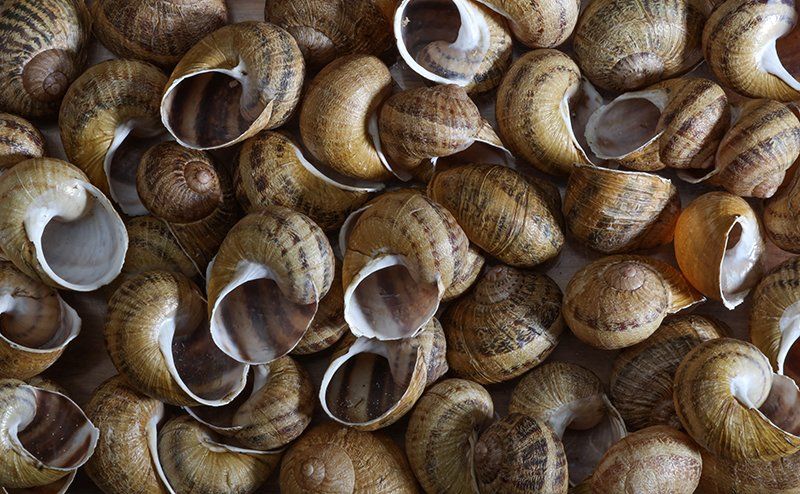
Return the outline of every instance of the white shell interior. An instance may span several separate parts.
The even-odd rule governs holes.
[[[742,216],[737,218],[726,234],[728,241],[720,266],[720,287],[721,297],[725,306],[731,309],[742,303],[749,292],[758,282],[763,271],[761,261],[766,247],[762,237],[758,222],[754,217]]]
[[[157,474],[163,485],[169,494],[176,494],[175,490],[171,486],[167,478],[160,461],[157,445],[158,441],[158,426],[164,418],[165,412],[163,404],[159,403],[155,413],[150,418],[147,423],[145,430],[147,435],[147,439],[149,454]]]
[[[338,176],[333,170],[327,169],[323,171],[322,166],[318,166],[310,162],[305,156],[300,148],[295,143],[294,148],[294,153],[302,167],[312,175],[326,183],[333,186],[344,190],[358,192],[372,192],[381,190],[386,186],[382,183],[378,182],[359,181],[343,176]]]
[[[779,350],[777,357],[778,374],[786,374],[786,362],[790,352],[800,337],[800,299],[785,309],[779,321],[779,326],[781,334],[781,338]],[[789,373],[791,372],[793,378],[800,377],[799,369],[794,365],[790,365]]]
[[[81,320],[76,311],[71,307],[56,293],[41,299],[30,297],[18,292],[12,287],[1,287],[0,292],[0,338],[6,342],[13,348],[32,353],[47,353],[66,347],[80,332]]]
[[[798,37],[800,37],[800,31],[797,27],[798,14],[796,9],[793,16],[793,27],[787,29],[785,24],[781,22],[775,22],[776,26],[780,26],[784,29],[772,29],[772,36],[765,46],[761,47],[755,54],[757,65],[766,72],[775,76],[795,90],[800,91],[800,82],[797,78],[800,73],[800,68],[797,64],[798,60],[788,60],[787,54],[794,57],[798,46]]]

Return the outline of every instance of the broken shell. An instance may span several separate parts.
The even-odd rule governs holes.
[[[753,210],[746,201],[729,193],[711,192],[697,198],[686,207],[679,217],[674,236],[675,255],[682,272],[693,286],[709,298],[723,302],[726,307],[731,309],[739,305],[763,274],[762,257],[765,247],[759,222]]]
[[[201,276],[205,273],[186,253],[178,243],[167,223],[152,216],[139,216],[129,220],[127,224],[127,231],[129,239],[129,246],[122,271],[123,275],[133,275],[148,271],[157,270],[178,272],[191,279]]]
[[[506,266],[494,266],[487,271],[470,292],[450,305],[441,320],[447,339],[447,359],[450,366],[458,376],[485,384],[506,381],[522,374],[539,364],[555,349],[564,326],[561,314],[561,292],[557,284],[546,275],[531,271],[524,271]]]
[[[337,342],[349,329],[344,318],[343,291],[341,276],[341,263],[337,261],[334,278],[328,293],[320,302],[318,309],[310,326],[305,334],[292,351],[292,355],[305,355],[315,353],[327,349]]]
[[[65,95],[59,114],[59,125],[61,138],[67,158],[88,175],[92,183],[117,203],[125,214],[135,216],[147,213],[136,191],[135,177],[141,156],[152,143],[166,138],[158,113],[161,92],[167,80],[160,70],[148,63],[132,60],[108,60],[90,68],[75,81]]]
[[[0,249],[22,272],[51,286],[79,291],[91,291],[109,283],[120,273],[124,261],[128,240],[124,224],[110,202],[99,189],[89,183],[87,177],[78,169],[64,161],[46,158],[25,160],[14,167],[14,173],[0,174]]]
[[[44,157],[45,152],[45,140],[39,130],[31,123],[23,118],[7,113],[0,113],[0,174],[5,169],[11,168],[16,164],[27,159]]]
[[[327,239],[321,229],[306,216],[283,207],[272,206],[246,216],[230,230],[209,270],[207,289],[211,337],[224,353],[241,362],[252,364],[268,363],[290,352],[305,334],[317,312],[320,300],[327,294],[334,277],[334,255]]]
[[[4,68],[0,84],[0,109],[28,118],[49,117],[57,113],[61,100],[70,84],[83,70],[86,60],[91,28],[91,18],[83,0],[22,0],[4,4],[0,9],[0,36],[3,40],[3,48],[0,52],[0,63]]]
[[[561,228],[560,196],[555,205],[553,200],[558,194],[553,194],[552,185],[543,180],[529,179],[504,166],[472,164],[458,167],[436,174],[428,185],[428,195],[451,212],[471,240],[489,254],[507,264],[520,267],[532,267],[556,256],[563,246],[564,238]]]
[[[604,253],[615,253],[651,248],[672,242],[674,229],[680,210],[680,199],[677,189],[670,180],[648,173],[615,170],[587,165],[576,164],[567,184],[563,206],[563,212],[567,229],[570,234],[588,247]]]
[[[569,481],[572,486],[587,480],[605,452],[626,434],[625,423],[609,400],[598,377],[592,372],[578,365],[564,362],[549,362],[529,371],[513,390],[508,412],[529,415],[545,422],[563,443],[569,468]]]
[[[491,395],[481,386],[470,381],[458,379],[448,379],[434,386],[423,394],[412,413],[405,436],[406,450],[411,467],[426,492],[445,492],[476,493],[474,446],[481,431],[492,422],[494,410]]]
[[[675,372],[678,366],[687,353],[701,342],[723,336],[727,333],[726,327],[715,320],[695,315],[685,315],[667,319],[655,333],[644,341],[622,351],[614,361],[610,379],[610,398],[630,430],[637,430],[656,425],[668,425],[677,429],[681,426],[674,409],[673,398],[673,384]]]
[[[797,214],[798,208],[797,195],[800,191],[800,174],[794,172],[791,177],[787,178],[784,185],[770,198],[764,202],[763,220],[765,229],[771,241],[781,249],[794,253],[800,253],[800,218]]]
[[[267,23],[250,21],[226,26],[206,36],[184,55],[172,73],[161,101],[161,116],[163,124],[182,146],[197,149],[213,149],[231,146],[263,130],[278,127],[287,121],[299,100],[305,69],[301,52],[291,35],[279,27]]]
[[[705,299],[690,286],[678,270],[666,263],[646,256],[614,255],[595,260],[574,274],[565,291],[563,310],[563,315],[568,326],[576,336],[586,343],[600,349],[615,349],[628,347],[646,339],[659,327],[666,316],[691,306]]]
[[[733,492],[740,494],[762,494],[766,492],[773,494],[798,494],[800,490],[800,472],[798,468],[800,460],[800,452],[795,454],[770,461],[755,459],[744,460],[738,462],[716,457],[706,450],[701,449],[703,469],[697,492],[704,494],[729,494]]]

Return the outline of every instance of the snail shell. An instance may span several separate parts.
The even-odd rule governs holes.
[[[470,292],[450,305],[441,320],[447,337],[448,364],[458,376],[485,384],[507,381],[522,374],[542,362],[555,349],[564,326],[561,314],[561,291],[555,282],[546,275],[531,271],[524,271],[506,266],[495,266],[488,269]]]
[[[344,318],[343,291],[341,276],[341,263],[337,261],[334,278],[328,293],[320,302],[317,312],[308,330],[292,351],[292,355],[305,355],[315,353],[327,349],[337,342],[349,329]]]
[[[575,0],[542,1],[514,0],[478,0],[493,10],[500,13],[507,19],[516,38],[527,46],[533,48],[555,47],[565,42],[575,27],[580,9],[580,2]]]
[[[218,406],[231,402],[246,385],[247,366],[228,358],[213,344],[205,322],[205,301],[197,288],[181,274],[153,270],[127,279],[109,299],[105,331],[106,347],[115,366],[136,389],[150,396],[174,405],[192,405],[201,404]]]
[[[122,271],[123,275],[133,275],[148,271],[157,270],[178,272],[191,279],[204,274],[178,243],[167,223],[152,216],[139,216],[129,220],[127,224],[127,232],[129,239],[129,246]]]
[[[474,471],[474,446],[481,431],[492,422],[494,410],[491,395],[481,386],[470,381],[458,379],[448,379],[435,385],[425,392],[418,402],[411,416],[405,436],[406,450],[411,467],[426,492],[476,493],[477,487]]]
[[[93,27],[94,33],[108,49],[121,58],[134,58],[144,60],[163,67],[173,67],[187,51],[204,36],[223,26],[227,21],[228,12],[225,0],[204,0],[193,2],[176,2],[168,0],[138,0],[134,2],[127,2],[123,0],[98,0],[92,6]]]
[[[564,197],[563,212],[568,232],[582,243],[603,253],[616,253],[656,247],[672,242],[674,229],[680,210],[680,199],[677,189],[670,180],[648,173],[624,171],[576,164],[569,179]]]
[[[514,412],[489,426],[481,435],[474,448],[474,454],[478,491],[485,494],[500,492],[511,494],[566,494],[568,489],[567,461],[565,456],[564,449],[555,432],[542,421],[527,415]]]
[[[444,292],[442,300],[446,302],[454,299],[465,293],[477,280],[485,263],[485,259],[476,248],[470,245],[463,259],[458,264],[458,269],[454,274],[453,282]]]
[[[696,315],[684,315],[667,319],[655,333],[644,341],[622,351],[614,361],[610,379],[610,398],[630,430],[637,430],[656,425],[668,425],[677,429],[682,427],[674,411],[673,396],[673,384],[675,372],[685,355],[701,342],[724,336],[728,331],[722,324],[712,319]]]
[[[80,332],[81,320],[75,310],[62,299],[56,290],[34,279],[29,278],[8,262],[0,262],[0,377],[20,379],[27,379],[39,374],[55,362],[61,355],[67,346]]]
[[[716,457],[706,450],[701,449],[703,468],[702,474],[697,492],[704,494],[728,494],[732,492],[739,494],[761,494],[765,492],[777,494],[797,494],[800,490],[800,471],[798,465],[800,454],[796,453],[789,456],[770,461],[756,459],[744,460],[738,462]]]
[[[795,408],[800,392],[792,379],[773,373],[768,359],[753,344],[730,338],[717,338],[699,344],[683,359],[675,375],[674,390],[675,409],[683,426],[696,442],[716,455],[728,459],[738,461],[751,459],[772,460],[792,454],[800,450],[799,423]]]
[[[729,193],[711,192],[697,198],[688,205],[679,216],[674,235],[675,256],[682,272],[693,286],[709,298],[723,302],[726,307],[731,309],[739,305],[762,276],[763,269],[761,261],[765,248],[760,225],[755,213],[746,201]]]
[[[763,220],[765,229],[771,241],[781,249],[794,253],[800,253],[800,222],[796,213],[799,209],[797,203],[798,198],[800,174],[794,173],[786,179],[785,184],[771,197],[764,202]],[[791,169],[787,172],[792,173]]]
[[[241,362],[252,364],[268,363],[290,352],[305,334],[317,312],[320,301],[327,293],[333,280],[335,268],[333,252],[322,230],[306,216],[283,207],[272,206],[246,216],[230,230],[209,270],[207,289],[211,337],[224,353]]]
[[[0,436],[0,485],[9,488],[27,488],[48,485],[73,473],[91,457],[97,444],[99,431],[76,404],[66,396],[58,392],[32,386],[15,379],[0,379],[0,422],[2,429]]]
[[[578,365],[564,362],[550,362],[535,368],[524,377],[512,392],[508,411],[513,414],[519,413],[534,417],[546,423],[563,443],[569,465],[569,479],[572,486],[587,480],[607,449],[626,435],[625,424],[617,411],[608,399],[599,378],[592,372]]]
[[[161,101],[161,118],[164,125],[182,146],[197,149],[213,149],[231,146],[263,130],[278,127],[287,121],[299,100],[305,69],[301,53],[295,41],[287,31],[268,23],[249,21],[223,27],[204,37],[182,57],[169,79]]]
[[[120,273],[125,257],[128,241],[124,224],[110,202],[99,189],[88,182],[88,178],[79,169],[61,160],[40,158],[23,161],[14,167],[14,172],[0,175],[0,250],[24,273],[53,287],[81,291],[91,291],[109,283]]]
[[[458,167],[436,174],[428,185],[428,195],[450,211],[470,239],[489,254],[507,264],[519,267],[532,267],[556,256],[563,246],[564,238],[561,227],[560,198],[547,181],[533,181],[504,166],[472,164]]]
[[[45,152],[45,140],[41,133],[32,123],[18,116],[6,113],[0,113],[0,173],[5,169],[11,168],[18,163],[27,159],[44,157]]]
[[[615,349],[629,347],[646,339],[659,327],[666,316],[703,301],[703,297],[689,285],[680,272],[668,264],[646,256],[614,255],[602,258],[589,264],[577,272],[569,282],[564,294],[563,316],[568,326],[577,337],[586,343],[600,349]]]
[[[447,371],[445,336],[439,322],[433,318],[419,334],[411,338],[386,341],[348,335],[343,338],[324,375],[320,387],[319,400],[327,415],[342,424],[362,430],[375,430],[394,423],[409,411],[428,385],[433,383]]]
[[[659,425],[640,430],[623,438],[608,450],[598,465],[591,479],[592,492],[596,494],[616,494],[622,492],[643,492],[681,494],[693,494],[698,485],[703,467],[700,448],[685,434],[667,426]]]
[[[284,457],[280,471],[280,491],[286,494],[305,494],[311,492],[346,492],[350,493],[387,492],[401,494],[409,494],[418,492],[413,474],[404,455],[394,442],[382,435],[359,431],[333,423],[323,423],[312,428],[290,447]]]
[[[114,200],[126,215],[142,215],[147,213],[137,193],[135,181],[137,167],[142,154],[152,143],[164,138],[158,111],[161,92],[166,82],[166,76],[157,68],[147,63],[133,60],[108,60],[90,68],[75,81],[65,95],[59,115],[59,124],[61,139],[68,159],[86,173],[93,184]]]
[[[0,45],[3,49],[0,53],[0,63],[4,68],[0,84],[0,109],[28,118],[50,117],[57,113],[61,100],[70,84],[82,73],[85,64],[91,28],[91,18],[83,0],[16,0],[3,2],[0,6]]]
[[[456,281],[460,282],[456,275],[463,272],[468,256],[469,241],[450,213],[444,208],[416,191],[402,190],[383,194],[370,203],[347,227],[342,274],[344,293],[344,316],[354,335],[383,339],[397,339],[415,335],[433,317],[446,290]]]

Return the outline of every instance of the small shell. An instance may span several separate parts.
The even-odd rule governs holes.
[[[622,492],[645,493],[693,494],[699,482],[703,466],[700,449],[687,435],[670,427],[661,425],[647,428],[623,438],[608,450],[598,465],[591,479],[592,492],[596,494],[617,494]]]
[[[93,3],[92,10],[94,33],[107,48],[121,58],[134,58],[144,60],[163,67],[173,67],[185,53],[204,36],[223,26],[227,21],[228,12],[225,0],[205,0],[186,2],[177,2],[169,0],[137,0],[133,2],[125,0],[98,0]]]
[[[729,193],[711,192],[697,198],[686,207],[679,217],[674,236],[675,255],[682,272],[693,286],[709,298],[723,302],[726,307],[731,309],[739,305],[762,276],[763,269],[761,260],[765,247],[759,222],[753,210],[746,201]]]
[[[0,174],[5,169],[11,168],[18,163],[27,159],[44,157],[45,152],[45,140],[39,130],[30,122],[18,116],[6,113],[0,113]]]
[[[292,351],[292,355],[305,355],[315,353],[327,349],[336,343],[349,329],[344,318],[343,291],[341,276],[341,263],[337,261],[335,275],[328,294],[321,300],[316,314],[308,330]]]
[[[569,467],[569,479],[572,486],[587,480],[603,455],[613,444],[626,435],[625,423],[604,392],[603,385],[594,373],[578,365],[564,362],[550,362],[534,369],[525,376],[514,389],[509,406],[509,412],[530,415],[547,424],[563,442]]]
[[[502,14],[508,21],[516,38],[530,48],[547,47],[555,47],[565,42],[575,27],[580,9],[580,2],[576,0],[558,0],[552,1],[532,0],[478,0],[493,10]]]
[[[779,248],[796,254],[800,252],[800,217],[797,213],[800,209],[798,203],[800,188],[800,174],[795,173],[791,176],[786,178],[785,184],[770,198],[764,201],[763,221],[765,229],[771,241],[776,244]],[[791,169],[787,172],[792,173]]]
[[[91,18],[83,0],[19,0],[4,3],[0,7],[0,47],[0,64],[4,67],[0,83],[0,109],[28,118],[49,117],[57,114],[61,100],[68,87],[83,70],[86,60],[91,28]]]
[[[681,427],[674,410],[673,397],[673,384],[675,372],[681,361],[688,352],[703,341],[724,336],[727,332],[726,328],[715,320],[695,315],[685,315],[667,319],[653,335],[644,341],[622,351],[614,361],[610,379],[610,398],[630,430],[637,430],[656,425],[668,425],[677,429]]]
[[[561,292],[557,284],[546,275],[530,271],[524,271],[506,266],[494,266],[485,272],[472,291],[450,305],[441,320],[447,339],[447,356],[449,365],[458,376],[485,384],[507,381],[522,374],[539,364],[555,349],[564,326],[561,314]]]
[[[680,199],[677,189],[670,180],[648,173],[615,170],[587,165],[575,165],[568,181],[564,199],[563,212],[567,229],[570,234],[588,247],[604,253],[618,253],[655,247],[672,242],[674,229],[680,210]]]
[[[556,256],[563,246],[564,236],[561,229],[560,196],[554,204],[553,186],[547,182],[528,179],[507,167],[496,165],[465,165],[436,174],[428,185],[428,195],[451,212],[470,239],[489,254],[510,265],[521,267],[532,267]]]
[[[768,359],[753,344],[729,338],[717,338],[702,343],[696,347],[683,359],[675,375],[674,388],[675,409],[683,426],[696,442],[718,456],[737,461],[752,459],[772,460],[792,454],[800,450],[799,421],[794,407],[800,397],[800,391],[791,379],[773,373]]]
[[[476,493],[476,483],[474,471],[474,446],[481,431],[492,422],[494,410],[491,396],[483,387],[470,381],[458,379],[448,379],[434,386],[423,394],[412,413],[405,436],[406,450],[411,467],[426,492]]]
[[[128,243],[125,226],[110,202],[99,189],[89,183],[87,177],[77,168],[61,160],[39,158],[27,160],[15,166],[13,172],[0,175],[0,250],[24,273],[53,287],[81,291],[91,291],[111,282],[121,271]]]
[[[351,493],[382,492],[397,494],[412,494],[418,492],[415,479],[401,450],[388,438],[380,435],[359,431],[332,423],[326,423],[315,426],[290,447],[283,460],[280,472],[280,491],[286,494],[306,494],[310,492]]]
[[[705,300],[702,296],[692,288],[678,271],[667,263],[646,256],[614,255],[594,261],[577,272],[570,281],[565,291],[563,310],[563,315],[567,324],[576,336],[586,343],[600,349],[615,349],[629,347],[646,339],[658,328],[665,317]]]
[[[133,275],[152,270],[174,271],[182,274],[188,278],[196,278],[203,275],[204,271],[189,257],[177,241],[167,223],[152,216],[139,216],[129,220],[127,224],[127,231],[129,239],[129,246],[122,271],[123,275]]]
[[[287,121],[299,100],[305,69],[301,52],[291,35],[279,27],[267,23],[250,21],[226,26],[206,36],[184,55],[172,73],[161,101],[161,116],[163,124],[181,145],[195,149],[213,149],[231,146],[263,130],[278,127]]]
[[[716,457],[706,450],[701,449],[703,468],[702,474],[697,492],[704,494],[729,494],[734,492],[738,494],[763,494],[767,491],[771,494],[800,494],[800,452],[795,454],[770,461],[755,459],[745,460],[737,462]]]

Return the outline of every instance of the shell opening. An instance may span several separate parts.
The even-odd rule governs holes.
[[[0,295],[0,337],[15,346],[21,347],[30,352],[47,352],[64,347],[77,336],[80,330],[81,321],[76,311],[62,300],[55,291],[43,297],[38,297],[26,293],[13,286],[11,292]]]
[[[104,158],[104,170],[108,181],[109,193],[111,197],[125,214],[131,216],[140,216],[148,213],[139,196],[136,186],[136,180],[137,170],[142,156],[148,148],[166,139],[161,130],[154,130],[142,126],[135,121],[127,121],[115,129],[114,137]]]
[[[587,126],[591,117],[603,104],[603,98],[600,94],[588,80],[582,79],[580,84],[575,89],[565,93],[560,105],[560,110],[562,117],[567,124],[567,128],[569,132],[571,140],[575,146],[584,156],[587,162],[591,161],[587,155],[587,150],[591,150],[586,139],[586,132]]]
[[[304,169],[317,178],[328,184],[332,185],[343,190],[355,192],[370,192],[380,190],[384,188],[384,184],[379,182],[373,182],[351,178],[338,173],[336,171],[318,164],[311,163],[305,156],[301,149],[295,145],[293,150],[298,161]],[[379,151],[379,156],[383,158],[383,154]]]
[[[217,431],[236,431],[246,424],[253,423],[248,417],[244,417],[238,412],[243,409],[247,410],[246,404],[258,396],[259,392],[269,383],[269,366],[265,365],[250,366],[250,373],[245,387],[234,400],[225,405],[217,407],[200,406],[186,408],[187,413],[201,423]]]
[[[585,136],[591,150],[598,158],[605,159],[621,158],[641,149],[655,140],[659,137],[658,125],[661,114],[667,103],[666,92],[657,90],[650,90],[624,94],[607,105],[600,108],[590,116],[586,125]]]
[[[757,409],[776,426],[782,430],[791,434],[796,435],[800,434],[800,392],[794,380],[785,376],[774,374],[769,394],[763,404]]]
[[[760,232],[758,221],[755,217],[747,217],[743,216],[736,219],[727,233],[726,250],[722,258],[720,266],[720,288],[723,301],[728,308],[735,307],[741,303],[749,292],[758,282],[762,274],[761,258],[765,248]]]
[[[773,34],[774,38],[767,43],[757,55],[760,64],[766,72],[774,75],[796,91],[800,91],[800,56],[800,29],[797,25],[797,12],[795,11],[793,26],[787,29],[778,31]],[[780,23],[777,25],[786,26],[787,24]]]

